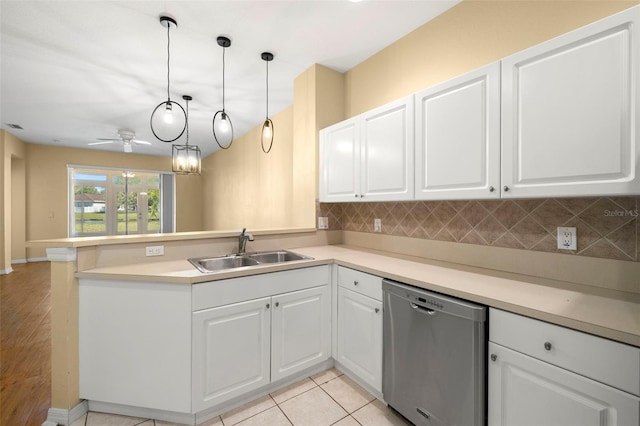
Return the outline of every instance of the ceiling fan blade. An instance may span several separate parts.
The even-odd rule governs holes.
[[[132,142],[139,145],[151,145],[151,142],[146,141],[142,140],[137,140],[133,139]]]
[[[116,142],[121,140],[122,139],[114,138],[96,138],[96,140],[103,141],[111,141]]]
[[[114,142],[115,141],[109,140],[108,141],[94,142],[88,143],[89,146],[97,145],[110,144]]]

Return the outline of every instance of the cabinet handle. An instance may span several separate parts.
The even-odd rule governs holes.
[[[495,190],[496,189],[492,186],[490,186],[489,189],[490,192],[494,192]]]
[[[508,192],[509,190],[509,188],[506,184],[503,188],[504,192]]]
[[[358,198],[360,196],[357,194],[355,194],[355,198]]]
[[[364,194],[360,194],[360,198],[364,198]]]
[[[544,343],[544,346],[545,350],[550,351],[552,349],[552,345],[550,341],[549,343],[548,341]]]
[[[354,280],[354,286],[356,286],[360,283],[359,282]]]
[[[379,313],[380,309],[379,308],[375,308],[374,310],[376,314]]]
[[[490,355],[491,361],[495,362],[497,360],[497,356],[496,354],[492,354]]]
[[[270,304],[267,303],[266,305],[266,309],[269,309],[270,308]]]
[[[279,307],[279,302],[276,302],[275,305],[275,307]]]

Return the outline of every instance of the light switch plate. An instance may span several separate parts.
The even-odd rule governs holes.
[[[374,232],[381,232],[381,219],[377,218],[375,219],[374,220]]]
[[[557,227],[557,245],[558,249],[567,250],[577,250],[577,232],[576,227]]]

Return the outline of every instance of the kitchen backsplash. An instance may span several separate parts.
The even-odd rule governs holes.
[[[473,244],[512,248],[632,261],[640,261],[640,227],[638,217],[640,210],[640,198],[578,198],[472,201],[433,201],[350,203],[317,203],[317,217],[329,217],[329,229],[373,233],[374,219],[379,218],[382,223],[382,234]],[[557,230],[558,226],[577,227],[577,251],[557,250]]]

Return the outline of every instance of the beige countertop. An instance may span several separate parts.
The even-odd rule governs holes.
[[[77,278],[94,278],[124,280],[169,282],[190,284],[311,266],[334,263],[423,288],[436,291],[600,336],[640,347],[640,295],[563,282],[427,260],[421,258],[395,255],[390,253],[343,246],[325,246],[297,248],[291,250],[315,259],[274,265],[266,265],[205,274],[198,271],[186,260],[159,262],[98,268],[77,273]]]

